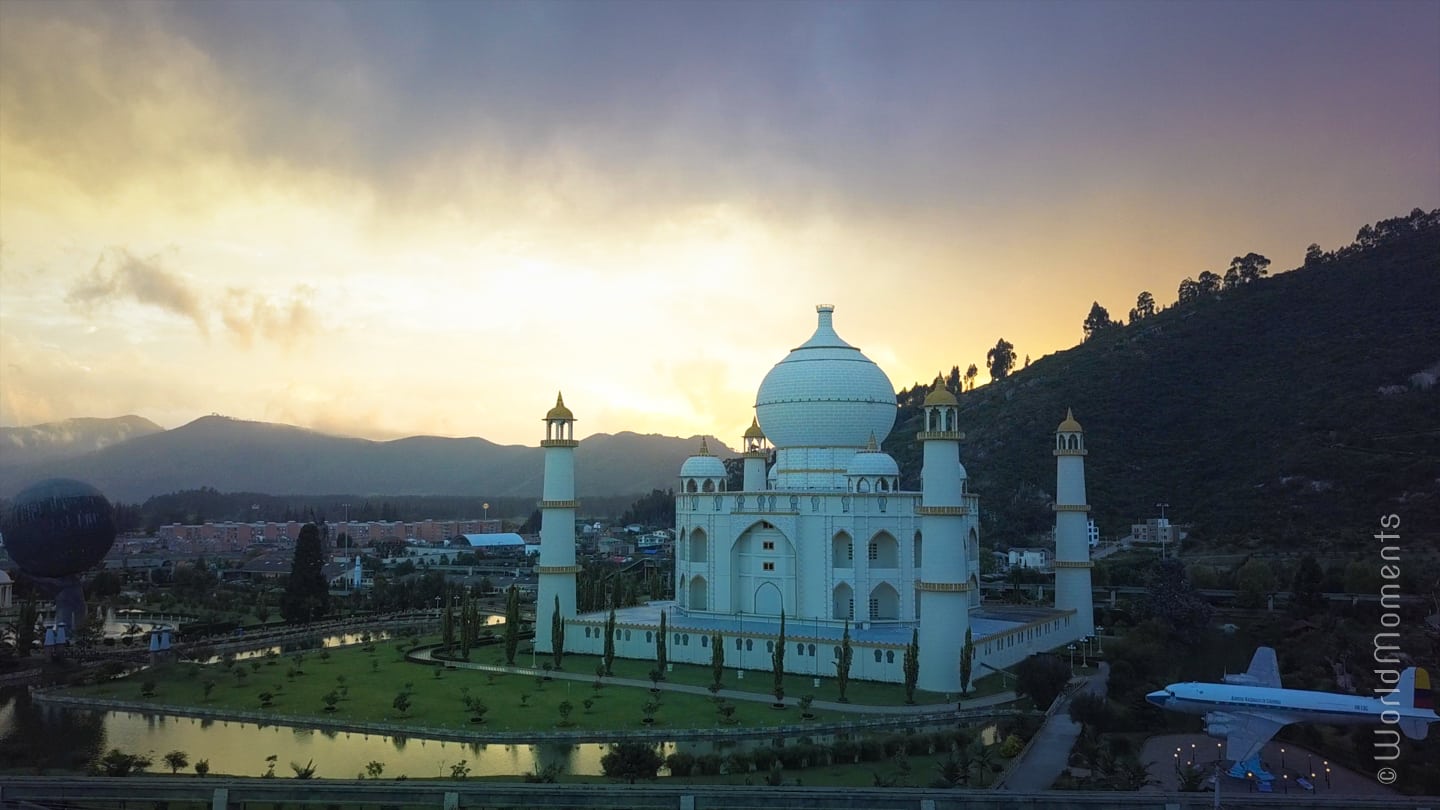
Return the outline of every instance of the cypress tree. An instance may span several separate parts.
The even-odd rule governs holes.
[[[853,656],[850,634],[847,620],[844,626],[840,656],[835,663],[836,669],[836,678],[839,695],[839,702],[844,703],[849,702],[846,694]]]
[[[914,629],[912,633],[912,639],[906,650],[903,663],[904,679],[904,685],[906,696],[906,702],[909,706],[914,704],[914,694],[918,678],[919,668],[918,629]]]
[[[306,623],[324,617],[328,610],[328,587],[323,575],[323,554],[318,527],[313,523],[308,523],[301,529],[295,548],[291,571],[281,601],[281,614],[289,623]]]
[[[959,666],[960,682],[962,695],[967,693],[971,681],[974,655],[975,651],[971,629],[967,628]]]
[[[15,643],[18,657],[28,657],[36,637],[36,628],[39,617],[39,612],[34,598],[26,599],[20,603],[15,633]]]
[[[460,612],[460,635],[461,657],[468,660],[470,651],[475,639],[475,617],[472,606],[469,601],[468,592],[464,592],[462,596]]]
[[[506,664],[513,667],[518,646],[518,639],[520,619],[519,592],[517,587],[512,584],[507,592],[507,596],[504,637]]]
[[[711,636],[713,690],[718,691],[722,686],[725,658],[723,635],[717,634]]]
[[[662,609],[661,613],[659,631],[656,638],[656,660],[658,669],[663,673],[667,671],[668,655],[667,637],[668,633],[667,626],[667,614]]]
[[[555,596],[551,622],[552,652],[554,667],[558,670],[562,668],[564,649],[565,625],[561,613],[558,595]]]
[[[616,629],[616,615],[615,610],[612,606],[605,624],[605,637],[603,657],[605,676],[613,676],[613,663],[615,655],[614,645]]]
[[[785,614],[782,608],[779,631],[772,657],[774,683],[773,692],[777,703],[783,702],[785,693],[784,684],[784,664],[786,636],[785,631]]]
[[[454,617],[452,612],[448,607],[441,615],[442,623],[441,631],[442,637],[442,646],[448,649],[452,647],[455,641],[455,636]]]

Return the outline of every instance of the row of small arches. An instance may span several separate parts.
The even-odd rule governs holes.
[[[881,530],[867,544],[866,554],[871,568],[900,568],[898,541],[889,532]],[[845,569],[854,567],[854,540],[848,532],[841,530],[832,539],[832,568]],[[689,563],[707,563],[709,559],[709,540],[705,531],[698,527],[691,531],[682,550]],[[913,567],[922,568],[922,535],[918,530],[913,536]],[[978,553],[978,536],[972,528],[967,537],[967,553],[973,561]],[[761,526],[771,528],[767,522]]]
[[[813,643],[796,642],[796,656],[817,656],[817,646]],[[886,650],[874,649],[873,654],[876,663],[883,662],[893,664],[896,659],[894,650]],[[754,648],[754,639],[733,638],[734,647],[737,652],[741,651],[752,652]],[[672,643],[677,646],[690,646],[690,633],[673,633]],[[613,638],[617,641],[630,641],[632,637],[632,630],[616,628]],[[588,626],[584,628],[585,638],[604,638],[604,631],[600,628],[593,628]],[[710,647],[710,636],[699,633],[699,642],[701,647]],[[645,643],[650,644],[655,643],[656,632],[646,630],[645,635]],[[774,655],[775,640],[766,640],[766,654]],[[834,646],[832,650],[833,657],[838,660],[843,652],[841,646]]]

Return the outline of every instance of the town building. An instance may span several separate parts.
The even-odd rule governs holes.
[[[1010,568],[1043,569],[1049,569],[1051,562],[1051,554],[1049,550],[1042,548],[1032,548],[1016,547],[1008,550],[1007,555],[1007,561]]]

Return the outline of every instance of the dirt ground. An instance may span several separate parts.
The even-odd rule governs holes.
[[[1261,760],[1274,776],[1273,791],[1278,795],[1289,793],[1303,793],[1306,789],[1296,782],[1299,778],[1310,781],[1316,794],[1380,797],[1398,795],[1396,791],[1378,782],[1374,774],[1361,774],[1330,762],[1328,780],[1324,758],[1296,745],[1271,741],[1262,751]],[[1192,761],[1208,774],[1213,774],[1217,758],[1223,757],[1223,747],[1217,747],[1217,739],[1201,734],[1158,735],[1147,739],[1142,749],[1141,761],[1150,763],[1149,774],[1159,782],[1155,789],[1170,791],[1179,789],[1175,766],[1178,761],[1187,765]],[[1254,792],[1257,787],[1249,780],[1232,778],[1224,773],[1231,764],[1227,761],[1221,761],[1221,795]]]

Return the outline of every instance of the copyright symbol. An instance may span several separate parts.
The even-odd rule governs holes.
[[[1387,767],[1383,767],[1377,771],[1376,776],[1377,781],[1385,785],[1393,784],[1398,778],[1397,772],[1393,768]]]

